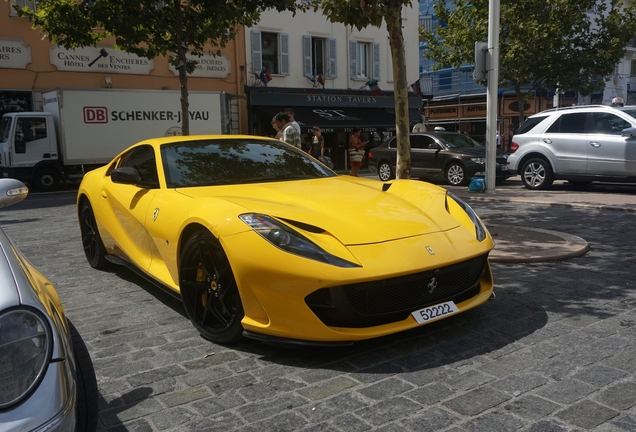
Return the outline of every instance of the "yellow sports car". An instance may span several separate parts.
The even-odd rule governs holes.
[[[77,207],[84,251],[91,266],[99,269],[113,262],[131,267],[182,299],[189,318],[202,336],[216,343],[229,343],[245,337],[276,343],[338,345],[406,330],[476,307],[492,296],[493,280],[487,256],[494,244],[484,225],[468,205],[440,187],[418,181],[400,180],[389,182],[339,175],[299,149],[274,139],[237,135],[162,137],[137,143],[116,157],[110,164],[86,174],[78,190]]]

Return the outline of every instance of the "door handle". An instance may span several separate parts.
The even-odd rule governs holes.
[[[543,141],[543,142],[547,144],[551,144],[552,142],[552,140],[548,138],[544,138]]]
[[[597,148],[601,147],[601,144],[598,142],[590,142],[590,145],[593,147]]]

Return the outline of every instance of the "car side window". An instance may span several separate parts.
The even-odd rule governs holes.
[[[515,133],[515,135],[521,135],[526,133],[533,129],[533,128],[549,116],[540,116],[538,117],[528,118]]]
[[[611,113],[600,112],[596,112],[592,114],[594,119],[592,130],[589,132],[598,134],[621,135],[623,129],[631,127],[630,123]]]
[[[139,174],[142,181],[149,184],[154,184],[155,189],[159,187],[158,176],[154,151],[153,147],[149,146],[140,146],[135,148],[123,155],[118,164],[118,167],[132,167],[136,169]]]
[[[586,127],[587,113],[564,113],[549,127],[546,133],[560,133],[579,134],[586,133]]]
[[[411,149],[430,149],[429,145],[436,142],[430,137],[425,135],[411,135],[410,138]]]

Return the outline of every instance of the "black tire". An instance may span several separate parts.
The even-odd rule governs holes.
[[[86,346],[75,326],[68,320],[73,346],[73,352],[75,361],[76,373],[76,390],[77,404],[76,417],[77,419],[76,432],[93,432],[97,430],[98,416],[98,387],[93,364]]]
[[[464,186],[468,184],[468,180],[465,167],[461,163],[457,162],[451,162],[447,167],[445,173],[445,178],[447,182],[451,185],[456,186]]]
[[[544,158],[532,158],[524,163],[521,170],[521,178],[525,187],[532,190],[543,190],[547,189],[552,185],[554,178],[552,169],[549,163]]]
[[[40,168],[36,173],[34,177],[34,187],[38,190],[42,192],[50,192],[55,191],[60,189],[62,179],[60,173],[56,169],[52,168]]]
[[[392,167],[389,162],[385,161],[381,161],[378,165],[378,175],[381,181],[387,181],[395,178],[395,173]]]
[[[82,242],[86,258],[92,268],[101,269],[108,267],[109,263],[106,259],[106,251],[100,236],[94,214],[91,206],[87,199],[83,199],[80,206],[79,219]]]
[[[194,326],[204,338],[216,343],[233,343],[242,339],[243,328],[241,323],[244,313],[237,285],[229,262],[218,240],[209,231],[200,231],[191,237],[185,244],[181,253],[179,269],[179,275],[181,296],[187,313]]]

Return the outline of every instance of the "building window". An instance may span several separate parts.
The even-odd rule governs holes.
[[[252,52],[252,65],[254,74],[260,74],[261,71],[282,75],[289,75],[289,59],[288,34],[280,33],[263,32],[254,30],[251,32]]]
[[[366,43],[354,41],[350,41],[350,79],[369,79],[380,80],[379,43]]]
[[[310,36],[303,36],[303,75],[311,78],[319,76],[335,78],[337,75],[336,50],[337,43],[335,38],[318,38]]]
[[[35,10],[39,1],[37,0],[11,0],[10,3],[11,7],[10,16],[18,16],[18,12],[14,9],[14,6],[16,6],[21,9],[21,8],[26,7],[25,6],[29,8],[29,10]]]
[[[635,75],[636,77],[636,60],[631,60],[630,69],[630,76],[634,77]]]

